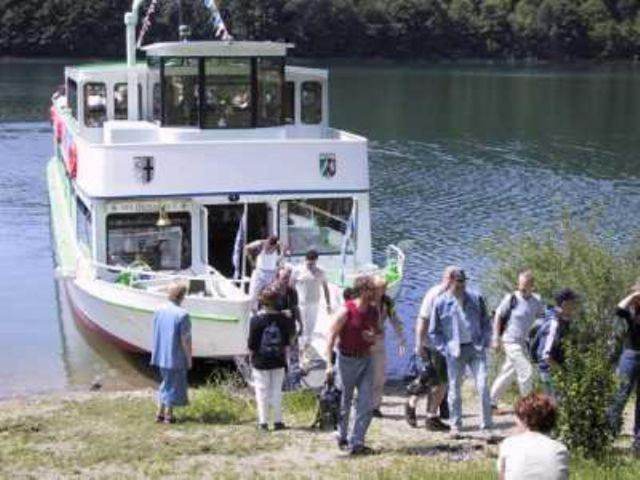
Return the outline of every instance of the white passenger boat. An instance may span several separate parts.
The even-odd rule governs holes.
[[[146,62],[136,63],[135,30],[140,2],[124,17],[127,28],[127,62],[122,64],[92,64],[65,68],[65,87],[54,95],[51,115],[54,128],[54,154],[47,166],[52,229],[60,280],[77,320],[128,350],[149,351],[153,311],[165,301],[168,284],[177,280],[188,282],[189,292],[184,304],[192,319],[195,357],[226,358],[245,355],[250,311],[247,287],[250,270],[240,246],[275,233],[286,247],[286,262],[301,263],[308,248],[320,251],[320,265],[329,273],[332,302],[339,305],[342,290],[360,272],[378,272],[388,277],[396,291],[403,279],[404,255],[394,246],[388,247],[386,265],[372,264],[367,139],[329,126],[328,72],[324,70],[286,66],[287,43],[235,41],[184,41],[152,44],[144,47]],[[312,346],[321,351],[329,318],[321,312]]]

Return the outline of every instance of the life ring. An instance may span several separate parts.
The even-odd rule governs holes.
[[[69,174],[71,178],[76,178],[77,174],[78,162],[77,153],[77,149],[74,143],[70,143],[68,150],[67,169]]]

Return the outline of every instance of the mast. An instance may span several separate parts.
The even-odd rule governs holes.
[[[139,116],[138,107],[139,103],[138,99],[137,76],[133,68],[136,64],[136,37],[135,32],[139,17],[139,9],[144,0],[133,0],[132,6],[130,12],[125,13],[124,18],[124,22],[126,26],[126,41],[127,63],[128,70],[127,77],[127,102],[128,120],[138,120]]]

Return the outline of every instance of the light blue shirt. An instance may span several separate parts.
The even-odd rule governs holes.
[[[170,302],[155,312],[153,322],[153,332],[151,364],[162,368],[178,370],[188,368],[188,361],[182,343],[182,338],[190,338],[191,334],[191,324],[188,312],[184,309]]]
[[[462,304],[449,292],[444,292],[436,301],[433,308],[429,325],[429,338],[432,346],[446,356],[456,357],[460,356],[460,344],[471,343],[479,351],[484,351],[490,344],[492,332],[491,325],[482,297],[476,293],[468,292],[464,293]]]

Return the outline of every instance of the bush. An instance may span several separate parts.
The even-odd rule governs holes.
[[[557,227],[540,234],[529,233],[516,237],[499,234],[485,245],[485,251],[495,262],[496,267],[488,274],[488,289],[495,294],[511,290],[516,282],[517,272],[524,268],[532,269],[536,277],[537,289],[545,300],[551,301],[554,291],[567,286],[581,294],[581,309],[573,323],[565,347],[566,364],[564,369],[555,372],[560,411],[558,432],[563,441],[575,452],[588,457],[598,457],[607,454],[613,440],[613,435],[606,417],[606,411],[617,384],[613,364],[609,357],[611,341],[616,329],[616,323],[612,317],[614,307],[640,273],[637,252],[630,248],[614,248],[600,241],[593,225],[575,225],[566,217]]]
[[[232,424],[255,420],[255,410],[250,398],[241,392],[242,380],[234,375],[225,374],[214,377],[203,387],[197,388],[190,391],[190,404],[184,408],[176,410],[176,415],[182,421],[191,421],[203,423]]]

